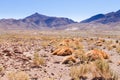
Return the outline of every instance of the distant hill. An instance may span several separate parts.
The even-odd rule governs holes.
[[[92,17],[85,20],[81,21],[81,23],[87,23],[98,20],[98,19],[105,18],[105,15],[103,14],[98,14],[94,16],[92,16]]]
[[[106,14],[99,14],[91,17],[85,20],[81,21],[81,23],[92,23],[90,22],[98,23],[107,24],[111,23],[120,22],[120,10],[119,10],[115,12],[111,12]]]
[[[89,18],[84,20],[79,23],[72,24],[65,26],[64,27],[65,30],[84,30],[95,31],[99,30],[104,31],[110,31],[110,30],[114,31],[112,30],[116,31],[120,31],[120,10],[119,10],[115,12],[111,12],[106,14],[98,14]]]
[[[51,17],[39,14],[40,13],[36,13],[34,14],[33,14],[23,19],[17,19],[19,20],[13,19],[1,19],[0,22],[0,28],[7,29],[44,29],[55,28],[60,26],[64,26],[70,24],[75,23],[73,20],[66,18]]]
[[[120,29],[120,10],[119,10],[115,12],[111,12],[106,14],[98,14],[87,19],[80,22],[79,23],[72,20],[68,18],[58,17],[52,17],[44,15],[38,14],[40,13],[35,13],[31,15],[26,17],[23,19],[17,19],[19,20],[13,19],[1,19],[0,22],[0,29],[6,29],[13,30],[20,29],[27,30],[32,29],[37,30],[35,29],[40,30],[40,29],[43,30],[47,30],[45,29],[50,30],[50,29],[65,30],[89,30],[93,31],[100,30],[115,30],[119,31]]]

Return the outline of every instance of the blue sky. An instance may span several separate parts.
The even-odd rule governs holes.
[[[38,12],[38,13],[50,16],[65,17],[71,18],[72,19],[76,21],[80,21],[90,17],[91,16],[95,15],[96,14],[102,13],[106,13],[119,10],[120,8],[120,0],[1,0],[0,3],[0,19],[5,18],[14,18],[18,19],[19,18],[23,18],[32,14],[36,12]]]

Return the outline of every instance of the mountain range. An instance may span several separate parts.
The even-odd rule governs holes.
[[[80,22],[76,22],[71,19],[62,17],[52,17],[44,15],[37,13],[35,13],[29,16],[22,19],[0,19],[0,29],[7,29],[11,30],[22,29],[28,30],[26,29],[57,29],[72,30],[120,30],[120,10],[119,10],[115,12],[111,12],[106,14],[98,14],[91,17]]]
[[[92,17],[85,20],[81,21],[81,23],[88,23],[93,22],[105,24],[117,22],[120,22],[120,10],[116,11],[118,12],[112,12],[105,14],[98,14],[94,16],[92,16]]]
[[[119,10],[115,12],[111,12],[106,14],[98,14],[93,16],[78,23],[72,24],[65,26],[65,29],[68,30],[76,30],[74,29],[79,30],[90,30],[94,31],[98,30],[102,30],[106,31],[107,29],[107,31],[112,30],[119,31],[120,29],[120,10]]]
[[[57,27],[66,25],[74,23],[76,23],[76,22],[70,19],[66,18],[51,17],[39,14],[40,13],[36,13],[34,14],[33,14],[23,19],[17,19],[19,20],[13,19],[1,19],[0,22],[0,28],[7,29],[49,29],[53,28],[53,29]]]

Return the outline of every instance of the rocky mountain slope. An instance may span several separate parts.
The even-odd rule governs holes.
[[[87,19],[80,22],[81,23],[71,24],[64,27],[66,31],[67,30],[87,30],[94,31],[98,30],[107,31],[105,30],[110,31],[110,30],[119,31],[120,29],[120,10],[119,10],[115,12],[111,12],[106,14],[98,14]]]
[[[115,12],[111,12],[106,14],[98,14],[87,19],[82,21],[79,23],[67,18],[59,17],[51,17],[44,15],[42,15],[38,13],[33,14],[23,19],[17,19],[19,20],[13,19],[1,19],[0,22],[0,29],[17,30],[15,29],[20,30],[18,29],[27,30],[31,29],[35,30],[37,29],[38,30],[42,29],[43,30],[50,29],[48,30],[52,29],[63,30],[92,30],[94,31],[99,30],[103,30],[101,31],[106,30],[118,30],[116,31],[120,30],[120,10],[119,10]]]
[[[92,17],[85,20],[81,21],[81,23],[88,23],[93,22],[98,23],[107,24],[111,23],[120,22],[120,10],[119,10],[115,12],[111,12],[106,14],[100,14],[93,16]]]
[[[15,20],[17,19],[1,19],[0,22],[0,28],[7,29],[44,29],[57,27],[67,25],[72,23],[76,23],[72,20],[67,18],[65,18],[51,17],[39,14],[40,13],[36,13],[34,14],[29,16],[23,19]]]

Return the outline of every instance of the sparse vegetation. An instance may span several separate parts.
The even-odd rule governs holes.
[[[19,72],[11,72],[7,74],[8,80],[30,80],[29,75],[25,72],[21,71]]]
[[[4,69],[3,65],[0,65],[0,72],[4,71]]]
[[[73,66],[70,70],[70,76],[71,76],[73,80],[78,80],[87,78],[87,75],[85,74],[89,73],[89,68],[88,64],[83,64],[79,66]]]
[[[98,72],[101,78],[107,80],[111,79],[114,80],[118,80],[117,75],[116,75],[113,73],[111,73],[111,70],[108,63],[106,61],[102,60],[96,60],[95,63],[97,72]],[[96,79],[98,76],[95,76]]]
[[[44,78],[46,79],[42,79],[45,80],[55,80],[52,78]]]
[[[41,58],[37,52],[35,54],[34,52],[33,64],[36,66],[42,65],[46,62],[45,61],[42,57]]]
[[[13,33],[13,32],[0,35],[0,65],[1,63],[0,70],[0,79],[2,80],[6,80],[6,74],[7,74],[7,76],[8,80],[24,80],[37,79],[44,80],[44,76],[46,80],[59,80],[71,78],[74,80],[86,79],[89,80],[97,80],[98,78],[104,80],[119,80],[119,75],[120,69],[119,67],[120,55],[117,54],[120,53],[120,51],[119,40],[115,41],[113,36],[110,36],[110,38],[106,38],[109,36],[105,35],[101,35],[97,34],[96,33],[97,37],[91,37],[91,34],[84,36],[80,35],[84,33],[80,32],[67,32],[67,30],[64,34],[62,31],[45,33],[46,32],[37,32],[37,34],[33,34],[34,30],[33,32],[29,32]],[[9,73],[8,74],[6,72],[8,71],[13,71]],[[62,74],[62,76],[60,75],[58,74]],[[89,52],[91,53],[86,53]],[[70,72],[69,70],[70,67]]]
[[[117,46],[116,49],[116,51],[119,55],[120,53],[120,46]]]
[[[109,63],[104,62],[106,61],[100,60],[96,60],[95,62],[86,64],[87,63],[83,64],[82,64],[78,66],[73,66],[70,70],[70,76],[71,76],[73,80],[77,80],[90,78],[90,75],[92,75],[91,79],[92,78],[94,80],[100,80],[98,79],[103,80],[118,80],[118,76],[114,73],[112,72],[108,64]]]

